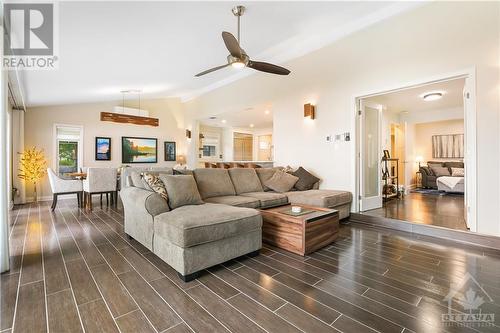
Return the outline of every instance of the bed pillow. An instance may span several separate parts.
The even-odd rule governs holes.
[[[464,168],[458,168],[452,167],[451,170],[451,176],[456,177],[464,177]]]
[[[293,175],[283,171],[279,170],[280,171],[276,171],[272,177],[264,183],[264,185],[276,192],[281,193],[290,191],[292,189],[299,179],[299,178]]]
[[[446,176],[450,176],[449,168],[440,166],[435,165],[431,165],[430,167],[436,177]]]

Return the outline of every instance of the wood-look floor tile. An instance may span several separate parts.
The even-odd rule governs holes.
[[[225,268],[219,266],[216,268],[210,269],[210,273],[211,272],[233,287],[238,289],[241,292],[247,295],[261,304],[265,306],[269,309],[273,311],[281,306],[286,303],[284,301],[265,289],[245,279],[241,279],[238,275],[231,271]]]
[[[103,296],[105,301],[114,317],[120,316],[130,312],[137,308],[137,307],[133,300],[119,280],[109,267],[107,264],[102,265],[91,268],[91,272]]]
[[[100,300],[92,301],[78,306],[84,328],[86,332],[101,332],[110,333],[119,332],[119,331],[111,315],[107,309],[103,300],[99,299]]]
[[[190,333],[194,332],[187,327],[185,323],[181,323],[179,324],[174,326],[163,332],[167,333]]]
[[[43,281],[39,281],[20,286],[18,300],[17,309],[15,318],[14,327],[16,332],[47,332],[46,311],[44,289],[44,285]]]
[[[234,288],[227,283],[215,276],[209,273],[207,273],[198,278],[201,283],[211,290],[220,297],[224,299],[227,299],[236,295],[240,292]]]
[[[252,320],[259,324],[259,325],[269,332],[284,333],[301,332],[301,331],[277,315],[254,301],[254,300],[243,294],[240,294],[228,300],[228,302]]]
[[[155,332],[154,328],[150,324],[140,310],[137,310],[122,316],[116,319],[116,322],[119,328],[122,333],[136,333],[140,332],[143,333]]]
[[[318,320],[312,316],[296,307],[290,304],[286,304],[275,312],[277,314],[281,317],[294,325],[305,332],[317,333],[326,332],[332,332],[339,333],[340,331]]]
[[[334,295],[325,292],[312,286],[306,284],[292,277],[280,273],[273,277],[279,281],[307,295],[332,308],[341,313],[361,322],[370,327],[383,332],[390,332],[399,333],[402,331],[403,327],[368,311],[362,307],[355,305]]]
[[[181,320],[167,304],[137,272],[131,271],[119,275],[120,280],[125,286],[149,320],[158,331],[164,330],[176,324],[181,322]]]
[[[71,290],[67,289],[47,296],[47,307],[49,331],[54,332],[66,332],[70,333],[77,332],[83,332],[75,302]]]
[[[41,227],[38,215],[38,209],[35,208],[30,209],[30,213],[27,232],[22,265],[21,284],[24,284],[42,280],[43,279],[41,239],[40,231]]]
[[[238,274],[246,278],[285,300],[314,316],[329,324],[339,317],[340,313],[318,302],[313,299],[302,294],[278,282],[271,277],[261,273],[252,270],[246,267],[244,267],[234,271]]]
[[[71,237],[65,237],[59,238],[61,249],[65,262],[69,262],[75,260],[81,259],[82,257],[80,252],[74,239],[70,236]]]
[[[108,243],[109,244],[102,244],[97,247],[115,273],[118,274],[131,271],[134,269],[112,245]]]
[[[193,280],[189,282],[185,282],[179,279],[177,272],[160,258],[153,253],[145,253],[144,255],[148,260],[154,264],[156,268],[157,268],[164,274],[172,280],[176,285],[182,289],[186,289],[194,286],[199,284],[198,280]]]
[[[277,260],[275,260],[271,257],[261,256],[256,256],[255,260],[274,268],[280,271],[295,277],[301,280],[311,284],[318,282],[321,279],[310,274],[294,268],[282,263]]]
[[[224,327],[205,310],[174,284],[166,278],[153,281],[151,284],[155,289],[170,305],[176,312],[190,327],[196,331],[223,332],[228,332],[228,330]]]
[[[78,305],[92,301],[101,298],[101,296],[94,282],[90,273],[83,260],[84,259],[79,259],[66,263],[67,270],[75,296],[76,301]]]
[[[258,271],[268,275],[271,276],[276,274],[280,272],[279,271],[273,268],[255,260],[247,257],[248,258],[241,259],[240,262],[244,265]]]
[[[130,247],[125,248],[118,250],[127,260],[139,273],[146,281],[151,281],[165,277],[162,273],[140,254]]]
[[[70,286],[67,275],[62,256],[60,252],[54,252],[47,255],[44,254],[44,267],[46,287],[46,293],[49,294],[63,290],[69,288]]]
[[[343,315],[337,319],[332,325],[332,326],[342,332],[347,333],[376,333],[377,331],[361,323]]]
[[[17,292],[19,280],[19,272],[14,274],[8,274],[10,275],[2,274],[0,277],[1,292],[0,303],[0,330],[4,330],[8,328],[12,327],[14,316],[16,302]]]
[[[28,217],[29,208],[22,208],[20,213],[17,217],[16,223],[11,230],[10,241],[10,267],[10,271],[2,274],[14,274],[19,272],[21,267],[26,233],[27,235]]]
[[[216,318],[233,332],[236,333],[264,333],[264,330],[262,329],[240,312],[228,304],[212,292],[202,285],[201,285],[188,289],[187,293],[192,297]]]

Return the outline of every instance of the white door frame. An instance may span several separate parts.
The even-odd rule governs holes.
[[[390,86],[375,88],[370,91],[361,92],[352,96],[352,127],[355,131],[354,139],[355,148],[351,157],[354,167],[353,174],[354,174],[352,186],[354,190],[353,207],[353,212],[360,212],[360,206],[359,200],[360,192],[360,134],[358,108],[359,107],[358,100],[383,94],[390,93],[413,88],[420,86],[457,79],[464,78],[468,80],[470,92],[471,108],[464,108],[464,132],[467,142],[467,146],[471,147],[471,151],[465,152],[466,159],[464,159],[468,173],[468,183],[466,196],[467,200],[466,207],[467,223],[471,231],[477,231],[477,130],[476,121],[477,117],[476,110],[476,68],[472,67],[454,72],[437,75],[408,82],[404,82]]]

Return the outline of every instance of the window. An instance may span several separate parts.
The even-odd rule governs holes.
[[[204,145],[203,148],[203,157],[215,157],[216,155],[216,146],[214,145]]]
[[[75,126],[75,127],[70,126],[56,125],[55,129],[56,135],[56,171],[62,178],[69,178],[68,173],[78,172],[82,165],[82,153],[83,151],[81,142],[83,141],[83,128]]]

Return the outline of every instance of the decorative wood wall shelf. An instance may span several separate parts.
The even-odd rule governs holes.
[[[122,114],[106,112],[101,112],[100,121],[107,121],[119,123],[125,123],[139,125],[145,125],[149,126],[158,127],[159,125],[159,118],[153,118],[147,117],[137,116]]]

